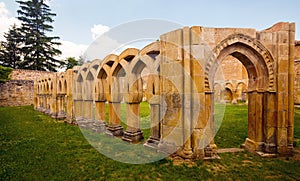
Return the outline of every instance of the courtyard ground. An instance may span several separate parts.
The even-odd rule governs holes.
[[[79,127],[66,124],[64,122],[56,120],[33,110],[31,106],[23,107],[0,107],[0,180],[115,180],[263,180],[300,180],[300,109],[295,109],[295,153],[293,157],[268,158],[262,158],[246,151],[233,153],[220,153],[221,160],[198,161],[193,165],[181,165],[177,166],[167,159],[165,159],[152,163],[140,165],[135,165],[118,162],[108,158],[98,152],[87,141],[82,134]],[[247,106],[243,105],[227,105],[225,115],[219,131],[216,136],[215,140],[219,148],[237,147],[242,143],[247,136]],[[147,106],[145,103],[145,111],[141,111],[143,124],[147,126],[149,119]],[[145,127],[145,136],[148,137],[150,132]]]

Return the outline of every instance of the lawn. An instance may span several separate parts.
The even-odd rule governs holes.
[[[289,158],[262,158],[247,152],[227,153],[220,154],[221,160],[197,161],[194,166],[180,165],[182,166],[176,166],[170,161],[166,159],[146,164],[129,164],[118,162],[106,157],[93,148],[84,137],[79,127],[66,124],[34,111],[30,105],[23,107],[0,107],[0,180],[209,180],[263,180],[299,180],[300,178],[300,109],[295,109],[295,145],[297,145],[294,156]],[[247,133],[247,106],[231,106],[226,106],[226,110],[221,127],[216,137],[216,142],[219,147],[236,147],[243,143]],[[142,119],[149,120],[146,113]],[[146,128],[148,123],[144,123]]]

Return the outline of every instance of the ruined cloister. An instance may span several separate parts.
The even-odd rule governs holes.
[[[248,102],[248,138],[244,141],[245,148],[251,152],[282,155],[291,155],[293,150],[294,128],[294,111],[295,51],[299,50],[295,47],[295,23],[278,23],[270,28],[261,31],[245,28],[209,28],[197,26],[191,27],[186,27],[166,33],[160,36],[159,41],[154,42],[139,50],[135,48],[128,48],[118,55],[112,54],[108,55],[102,60],[96,60],[63,72],[43,77],[35,81],[34,88],[34,108],[55,118],[65,119],[82,127],[87,128],[113,136],[120,137],[125,141],[134,143],[143,142],[145,146],[167,153],[174,153],[184,158],[211,158],[215,156],[217,146],[214,141],[214,103],[220,101],[227,94],[231,97],[229,102],[236,103],[239,99]],[[240,72],[239,78],[234,81],[224,78],[217,78],[220,66],[225,59],[229,59],[239,63],[238,67],[245,67]],[[143,100],[150,104],[150,137],[143,141],[144,137],[140,127],[140,104]],[[120,116],[120,107],[122,103],[126,103],[126,130],[122,126]],[[232,92],[226,94],[226,90]],[[105,113],[108,106],[108,114]]]

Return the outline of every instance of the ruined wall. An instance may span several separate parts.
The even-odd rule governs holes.
[[[10,81],[5,82],[0,84],[0,106],[18,106],[29,105],[33,104],[34,94],[34,80],[43,76],[54,74],[50,72],[39,71],[27,70],[16,69],[14,70],[13,70],[9,77],[10,77]]]
[[[0,106],[16,106],[29,105],[33,104],[33,81],[27,80],[13,80],[3,83],[0,84]]]
[[[44,76],[55,74],[54,72],[39,71],[31,70],[15,69],[15,71],[14,69],[10,75],[9,74],[10,80],[28,80],[33,81]]]
[[[293,152],[294,110],[294,82],[295,72],[294,68],[295,36],[295,23],[278,23],[272,27],[262,31],[242,28],[208,28],[197,26],[187,27],[169,32],[160,36],[160,41],[154,42],[141,50],[130,48],[123,51],[120,55],[110,54],[103,61],[95,60],[65,74],[58,74],[40,79],[35,81],[35,109],[57,118],[71,116],[83,128],[105,131],[106,134],[119,137],[126,141],[133,142],[138,142],[142,140],[143,134],[140,128],[140,104],[145,93],[151,108],[150,137],[145,144],[164,153],[175,153],[184,158],[213,158],[216,152],[216,145],[213,140],[214,126],[214,76],[221,62],[229,56],[233,56],[245,65],[248,73],[248,136],[245,142],[245,148],[252,152],[288,155]],[[121,123],[120,108],[123,100],[126,105],[126,129]],[[149,69],[149,77],[145,86],[141,79],[142,69]],[[243,75],[243,71],[230,76]],[[108,122],[105,121],[107,112]],[[147,88],[144,94],[143,87]]]

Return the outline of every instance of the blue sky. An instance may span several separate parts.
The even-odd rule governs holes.
[[[180,1],[174,0],[107,0],[103,1],[99,0],[51,0],[50,4],[52,11],[56,13],[53,34],[60,36],[61,40],[74,48],[77,46],[83,48],[92,43],[94,31],[103,31],[121,24],[135,20],[148,18],[153,19],[161,19],[176,22],[185,26],[192,26],[197,25],[211,27],[237,27],[254,28],[258,30],[262,30],[267,28],[278,22],[283,21],[296,22],[296,39],[300,39],[300,1],[294,0],[251,0],[253,1],[235,0],[226,1],[222,0],[211,0],[209,1],[195,0]],[[0,0],[6,6],[4,7],[9,13],[5,18],[11,18],[16,15],[16,11],[19,5],[13,0]]]

